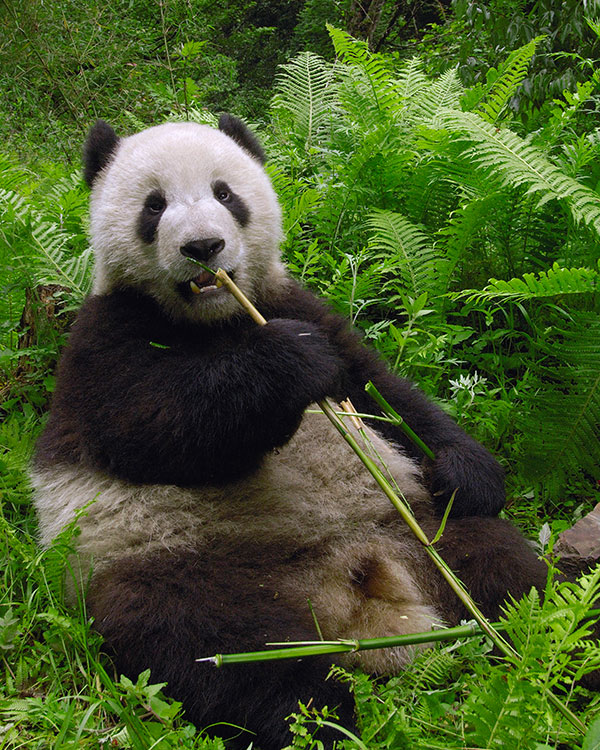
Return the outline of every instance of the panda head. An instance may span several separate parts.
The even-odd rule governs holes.
[[[92,189],[90,225],[95,258],[94,292],[101,294],[124,288],[134,288],[152,296],[172,319],[208,322],[223,320],[240,313],[239,305],[226,289],[215,287],[212,275],[193,262],[193,257],[212,269],[223,268],[251,300],[261,299],[284,273],[279,254],[281,235],[281,213],[273,188],[263,168],[264,154],[257,140],[241,121],[223,114],[218,129],[190,122],[172,123],[155,126],[129,137],[119,138],[107,123],[99,121],[91,129],[84,150],[84,177]]]

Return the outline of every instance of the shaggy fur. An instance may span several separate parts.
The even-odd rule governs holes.
[[[32,476],[43,544],[48,544],[82,507],[77,542],[79,574],[84,582],[93,565],[87,603],[119,669],[132,676],[150,666],[153,681],[168,681],[168,691],[183,702],[188,716],[201,726],[220,721],[233,722],[257,734],[260,747],[273,750],[287,743],[285,719],[299,699],[338,707],[343,721],[351,724],[351,701],[342,686],[326,680],[327,659],[216,669],[193,660],[219,652],[259,649],[268,641],[315,639],[315,628],[306,600],[310,599],[325,638],[381,636],[427,629],[435,622],[457,623],[464,611],[364,467],[322,414],[304,412],[314,401],[350,397],[360,412],[374,409],[363,390],[369,378],[436,453],[436,461],[425,461],[400,430],[381,422],[369,427],[371,440],[428,533],[433,534],[450,495],[457,489],[453,512],[439,546],[451,566],[459,573],[487,614],[495,618],[508,590],[516,596],[545,581],[545,569],[523,538],[507,523],[493,517],[503,503],[503,476],[496,460],[408,382],[394,376],[337,315],[286,275],[277,252],[281,231],[278,205],[262,166],[262,148],[239,120],[221,118],[222,132],[188,123],[160,126],[120,141],[105,122],[94,127],[86,148],[86,177],[93,186],[91,224],[97,261],[95,293],[82,307],[61,361],[50,420],[39,442]],[[225,267],[270,321],[264,328],[253,323],[229,294],[189,260],[196,253],[214,268]],[[411,651],[401,648],[341,656],[337,661],[379,673],[394,673],[410,659]]]

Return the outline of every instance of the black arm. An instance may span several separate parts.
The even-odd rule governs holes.
[[[45,452],[53,450],[52,459],[81,460],[131,481],[188,485],[234,479],[253,469],[267,451],[286,442],[298,427],[303,411],[312,401],[325,397],[339,375],[340,361],[324,335],[312,323],[277,319],[262,328],[252,323],[227,327],[174,327],[161,318],[150,301],[131,300],[125,295],[91,298],[82,309],[62,359],[50,423],[38,447],[38,460],[43,461]]]

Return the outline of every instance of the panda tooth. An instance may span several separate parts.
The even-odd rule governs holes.
[[[202,290],[192,279],[189,283],[191,289],[194,294],[199,294],[203,291]]]
[[[207,291],[213,291],[217,289],[218,288],[214,285],[209,285],[211,286],[205,286],[200,288],[198,292],[203,293]]]

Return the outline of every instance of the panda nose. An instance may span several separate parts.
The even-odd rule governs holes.
[[[207,261],[213,256],[218,254],[225,247],[225,241],[220,238],[215,238],[211,237],[192,241],[180,247],[180,252],[185,256],[201,261]]]

